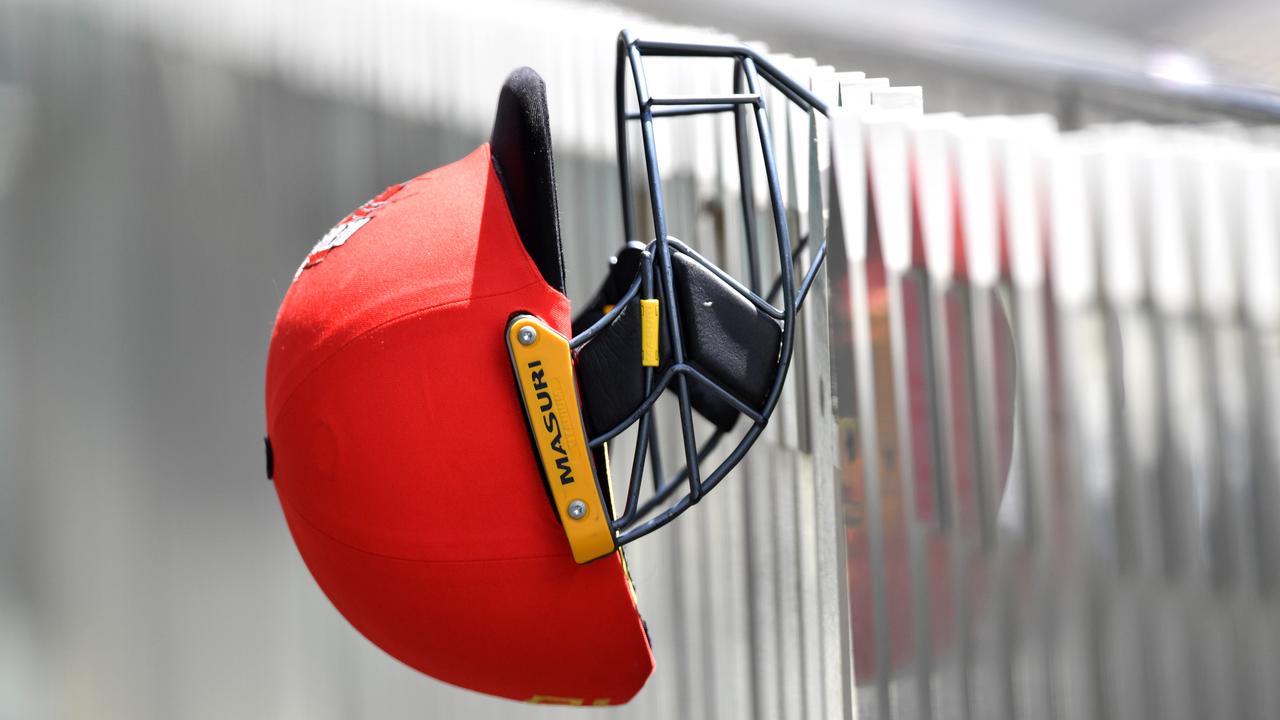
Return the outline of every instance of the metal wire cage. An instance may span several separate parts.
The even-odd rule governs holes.
[[[796,317],[825,258],[826,242],[820,243],[797,285],[795,261],[809,238],[794,242],[787,218],[764,89],[766,83],[805,112],[827,115],[827,105],[760,55],[745,46],[651,41],[636,38],[624,29],[617,40],[615,116],[624,237],[628,244],[637,243],[637,213],[632,193],[628,133],[631,122],[639,122],[654,238],[644,246],[638,273],[614,308],[570,341],[575,352],[617,319],[624,307],[636,299],[659,299],[672,361],[666,369],[643,368],[644,400],[623,421],[588,440],[594,449],[639,423],[624,509],[610,521],[618,545],[624,545],[669,523],[711,491],[745,456],[765,428],[779,400],[793,354]],[[684,242],[671,235],[655,136],[655,118],[677,118],[720,113],[733,113],[748,280],[745,285]],[[690,362],[672,267],[673,255],[680,254],[702,266],[779,324],[781,331],[775,374],[762,404],[755,406]],[[733,60],[733,93],[718,95],[653,95],[645,74],[645,57],[673,57]],[[692,383],[706,388],[751,422],[728,455],[706,473],[702,466],[729,433],[719,427],[703,442],[696,438],[690,394]],[[762,292],[763,263],[755,202],[751,129],[753,124],[763,166],[778,260],[777,274],[768,292]],[[655,404],[666,390],[672,390],[678,403],[685,466],[668,479],[663,471],[656,429]],[[648,462],[654,482],[652,493],[641,502],[644,470]],[[635,92],[636,109],[628,109],[628,76]]]

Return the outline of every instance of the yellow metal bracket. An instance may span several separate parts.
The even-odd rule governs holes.
[[[507,326],[507,342],[527,422],[532,434],[542,470],[576,561],[585,563],[616,551],[616,545],[587,444],[568,340],[532,315],[518,315]]]

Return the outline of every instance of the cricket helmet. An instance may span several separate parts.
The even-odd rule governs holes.
[[[282,301],[271,340],[266,385],[268,465],[292,536],[315,579],[339,611],[370,640],[406,664],[444,681],[492,695],[527,701],[606,706],[626,702],[644,685],[654,662],[620,547],[669,522],[718,484],[752,446],[773,413],[791,359],[796,313],[821,261],[821,253],[797,283],[762,89],[767,81],[808,111],[826,112],[818,100],[745,47],[645,43],[624,34],[619,38],[617,123],[625,240],[596,296],[571,316],[562,254],[550,129],[543,81],[529,68],[512,73],[501,90],[491,140],[462,159],[387,189],[341,221],[308,255]],[[736,114],[740,156],[753,129],[761,158],[739,157],[740,166],[763,162],[776,244],[773,293],[741,281],[669,234],[654,140],[654,118],[724,112]],[[649,95],[642,64],[648,54],[731,59],[735,91],[717,97],[664,99]],[[641,126],[654,240],[638,241],[626,133],[635,120]],[[657,400],[667,394],[682,437],[683,469],[667,478],[657,466]],[[636,440],[624,500],[614,504],[606,445],[633,426]],[[709,438],[696,438],[694,412],[704,418]],[[656,484],[641,500],[646,463]],[[746,214],[755,194],[749,186],[741,194]],[[764,261],[750,251],[753,277]]]

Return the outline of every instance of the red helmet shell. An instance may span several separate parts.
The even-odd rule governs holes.
[[[625,703],[642,687],[654,663],[620,552],[583,566],[575,563],[541,479],[515,387],[504,337],[507,320],[518,311],[536,314],[566,336],[570,331],[570,302],[545,282],[520,240],[486,144],[461,160],[390,189],[349,217],[310,255],[282,302],[271,341],[266,382],[266,409],[276,488],[292,535],[313,577],[347,620],[383,650],[424,673],[466,688],[519,700],[592,705]]]

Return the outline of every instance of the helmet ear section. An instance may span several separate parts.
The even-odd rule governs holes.
[[[565,279],[559,223],[554,164],[544,81],[534,70],[524,67],[511,72],[501,89],[490,144],[494,167],[501,182],[516,229],[525,249],[547,284],[561,293],[565,294]]]
[[[700,263],[684,253],[673,253],[672,266],[682,338],[689,363],[748,406],[760,410],[777,375],[782,331],[781,324]],[[701,383],[692,383],[690,389],[694,407],[721,430],[729,430],[740,414],[715,391]]]
[[[687,363],[749,407],[761,408],[777,374],[782,325],[699,262],[684,253],[673,253],[672,266],[677,308]],[[614,320],[579,351],[576,369],[583,394],[588,431],[593,437],[605,433],[625,420],[646,400],[642,372],[642,327],[638,298],[631,298]],[[622,299],[639,269],[644,248],[634,244],[621,250],[599,292],[574,321],[575,334],[583,332]],[[690,401],[695,410],[721,430],[731,430],[741,413],[714,389],[700,382],[689,383]],[[659,373],[671,366],[669,320],[665,311],[659,311]]]

